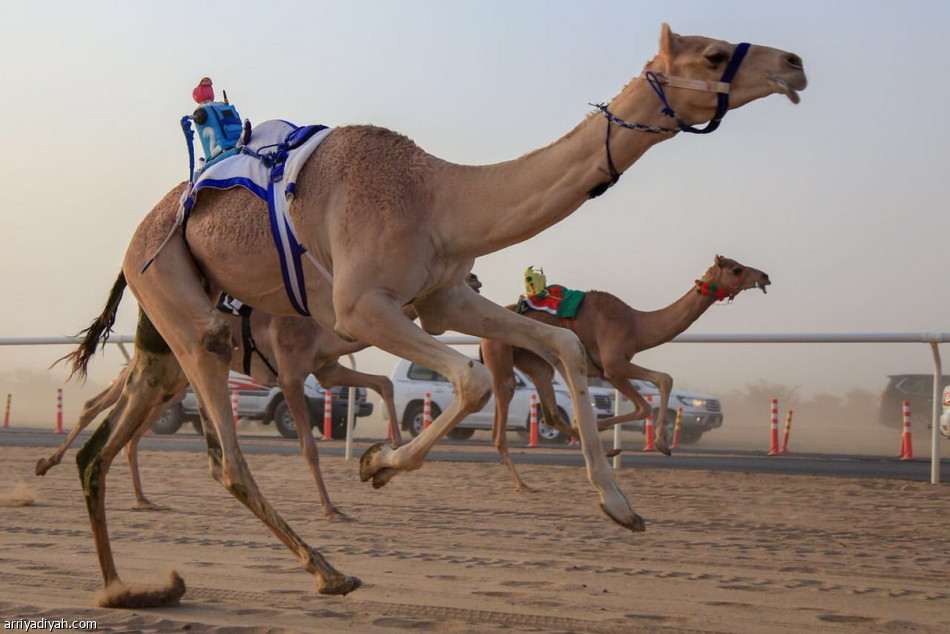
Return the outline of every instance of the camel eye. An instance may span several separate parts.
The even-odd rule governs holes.
[[[725,53],[721,51],[709,53],[705,57],[707,62],[711,68],[716,68],[722,65],[727,61],[729,56]]]
[[[742,271],[743,271],[743,267],[739,266],[733,268],[733,272],[736,276],[741,275]]]

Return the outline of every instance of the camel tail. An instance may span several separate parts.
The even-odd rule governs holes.
[[[77,375],[84,381],[87,375],[87,366],[97,349],[104,346],[112,332],[118,308],[127,284],[124,272],[120,272],[110,292],[104,310],[97,318],[93,320],[89,327],[79,333],[76,338],[81,338],[81,343],[75,350],[54,362],[53,366],[62,361],[66,361],[72,366],[67,381]]]

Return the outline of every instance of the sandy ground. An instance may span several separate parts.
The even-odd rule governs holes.
[[[0,619],[95,619],[99,631],[190,632],[790,632],[950,632],[950,486],[885,480],[636,469],[618,471],[620,485],[647,523],[647,533],[632,534],[609,521],[598,509],[596,495],[580,467],[522,466],[524,479],[543,490],[533,494],[516,494],[504,469],[498,464],[429,463],[420,471],[399,476],[379,492],[358,481],[356,462],[325,456],[322,462],[333,500],[357,521],[341,523],[323,520],[309,473],[298,456],[252,455],[247,457],[261,487],[285,518],[341,571],[360,577],[366,585],[344,598],[317,595],[313,579],[259,521],[209,477],[203,455],[179,452],[142,452],[142,477],[149,498],[169,507],[163,512],[133,511],[127,466],[117,463],[109,476],[109,521],[119,572],[126,581],[148,581],[177,569],[189,587],[179,608],[113,611],[93,606],[100,577],[72,455],[42,479],[33,475],[34,464],[45,448],[0,448],[0,550]]]

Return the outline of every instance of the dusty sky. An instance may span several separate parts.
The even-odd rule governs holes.
[[[530,241],[477,261],[485,296],[506,304],[522,291],[521,273],[527,265],[543,266],[550,282],[611,291],[635,307],[655,310],[677,299],[720,253],[769,272],[774,282],[768,295],[749,292],[703,316],[689,331],[709,333],[920,332],[950,331],[950,306],[946,294],[950,217],[944,196],[950,135],[941,110],[950,100],[945,64],[950,57],[950,3],[936,1],[662,2],[471,1],[141,2],[2,0],[0,4],[0,140],[0,184],[8,197],[0,218],[0,337],[74,334],[99,313],[134,228],[149,208],[187,173],[186,151],[177,121],[192,110],[191,88],[207,74],[253,122],[279,117],[300,124],[374,123],[403,132],[432,154],[460,163],[481,164],[510,159],[552,142],[588,114],[591,102],[608,101],[655,54],[662,21],[677,32],[776,46],[803,56],[810,83],[797,107],[777,95],[728,114],[719,132],[705,137],[682,135],[649,151],[609,193]],[[680,386],[715,392],[762,379],[799,385],[809,392],[882,388],[887,374],[931,370],[930,351],[915,345],[757,346],[671,344],[643,356],[640,363],[672,372]],[[67,349],[56,347],[0,347],[0,377],[7,381],[27,371],[42,371]],[[356,357],[360,368],[389,374],[394,359],[374,351]],[[123,358],[112,350],[94,364],[92,377],[107,382]],[[116,331],[132,333],[136,303],[127,296]]]

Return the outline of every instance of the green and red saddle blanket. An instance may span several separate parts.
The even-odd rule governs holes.
[[[564,326],[569,326],[568,320],[574,320],[586,294],[584,291],[572,290],[560,285],[553,284],[545,287],[543,291],[534,295],[524,296],[520,298],[516,309],[519,314],[523,314],[531,310],[543,311],[549,313],[565,320]]]

